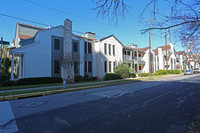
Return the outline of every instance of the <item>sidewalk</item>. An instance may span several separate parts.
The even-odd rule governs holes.
[[[147,79],[147,77],[138,77],[134,78],[122,79],[115,80],[101,81],[86,83],[70,84],[66,84],[66,86],[69,90],[69,87],[75,87],[90,85],[95,85],[104,84],[105,86],[112,85],[122,84],[132,82],[147,81],[156,80],[168,78],[179,76],[181,76],[184,74],[177,74],[175,75],[166,75],[163,77],[156,79]],[[54,86],[40,87],[30,88],[24,89],[20,89],[8,90],[0,91],[0,93],[8,92],[19,91],[34,90],[44,89],[57,88],[61,88],[64,86],[62,85],[57,85],[59,86]],[[123,81],[125,82],[116,82],[118,81]],[[136,80],[138,79],[143,79],[141,80]],[[125,81],[126,79],[128,81]],[[133,81],[130,81],[131,80]]]
[[[166,75],[162,77],[153,79],[149,79],[148,77],[141,77],[125,79],[121,79],[115,80],[94,82],[88,83],[72,84],[66,85],[66,88],[62,88],[62,85],[54,86],[41,87],[33,88],[10,90],[0,91],[0,94],[2,94],[2,96],[0,96],[0,101],[4,101],[21,99],[35,97],[50,95],[55,94],[69,92],[84,90],[96,88],[111,86],[125,84],[137,82],[147,81],[166,81],[173,80],[172,76],[173,77],[180,77],[184,74],[177,74],[175,75]],[[5,93],[7,94],[4,94]]]

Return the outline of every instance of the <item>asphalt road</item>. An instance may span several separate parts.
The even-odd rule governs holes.
[[[195,116],[200,113],[200,75],[193,75],[191,76],[184,76],[165,79],[160,80],[126,84],[106,87],[89,90],[74,92],[42,97],[18,100],[9,102],[15,117],[15,123],[19,133],[94,133],[183,133],[190,125],[194,119]]]

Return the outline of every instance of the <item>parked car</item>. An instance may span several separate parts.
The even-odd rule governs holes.
[[[193,73],[193,71],[191,70],[185,70],[184,75],[192,75]]]
[[[198,68],[194,68],[193,71],[193,73],[200,73],[200,69]]]

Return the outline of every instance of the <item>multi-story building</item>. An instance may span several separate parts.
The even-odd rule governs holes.
[[[136,74],[149,72],[149,47],[142,48],[138,48],[136,44],[133,44],[129,46],[125,46],[113,35],[108,36],[100,39],[96,39],[96,34],[91,32],[86,32],[86,34],[81,36],[76,35],[72,33],[72,22],[67,19],[64,21],[64,25],[54,27],[50,27],[45,29],[39,28],[32,35],[25,39],[20,39],[20,41],[15,44],[17,48],[13,49],[12,52],[11,75],[11,79],[14,79],[14,57],[19,57],[19,63],[18,78],[39,77],[61,77],[64,79],[69,80],[73,79],[74,75],[79,75],[83,76],[87,74],[91,77],[97,77],[101,79],[108,73],[114,72],[114,68],[119,64],[123,62],[128,64],[130,68],[133,68]],[[183,52],[177,52],[177,58],[176,56],[176,52],[174,48],[172,42],[170,45],[158,47],[156,50],[151,50],[151,73],[161,69],[166,70],[166,51],[168,56],[168,65],[169,69],[176,69],[176,59],[181,65],[181,70],[184,66]],[[19,37],[22,34],[18,34]],[[17,28],[18,30],[21,28]]]
[[[184,56],[185,52],[183,51],[179,51],[177,52],[176,53],[177,62],[176,65],[176,69],[178,69],[183,70],[185,67]]]
[[[168,69],[171,70],[175,70],[176,68],[176,50],[175,50],[173,45],[171,42],[170,45],[165,46],[161,46],[157,48],[153,51],[155,51],[156,58],[155,56],[156,60],[155,61],[156,67],[156,71],[161,70],[166,70],[167,64],[168,62]],[[168,60],[167,61],[166,63],[166,56]]]

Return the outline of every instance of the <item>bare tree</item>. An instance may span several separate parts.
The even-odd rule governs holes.
[[[175,37],[179,37],[183,36],[183,32],[186,39],[189,40],[191,36],[200,34],[199,33],[200,21],[200,1],[198,0],[192,0],[188,1],[184,0],[167,0],[163,1],[155,0],[149,0],[149,2],[143,7],[143,11],[141,13],[141,18],[147,20],[144,16],[148,16],[148,19],[150,18],[155,18],[156,20],[151,29],[154,30],[169,30],[170,34],[174,36]],[[129,13],[129,9],[132,9],[126,4],[125,0],[94,0],[92,1],[96,3],[96,7],[94,9],[98,11],[98,16],[101,15],[104,17],[111,17],[111,20],[115,20],[117,24],[120,15],[121,16],[124,17],[126,13]],[[141,33],[146,33],[149,29],[150,28],[141,30]],[[133,1],[136,2],[138,1]]]
[[[124,1],[125,0],[93,0],[94,3],[95,1],[96,7],[92,9],[95,10],[97,10],[97,17],[102,16],[104,18],[108,18],[110,23],[113,22],[115,23],[113,24],[117,24],[118,22],[119,17],[120,17],[124,18],[126,13],[130,14],[129,13],[130,8],[131,9]]]
[[[73,71],[74,67],[75,64],[80,65],[82,62],[82,58],[80,58],[74,59],[72,55],[73,54],[69,52],[67,55],[62,58],[62,66],[65,71],[66,71],[68,78],[72,77],[70,78],[72,78],[72,83],[74,83],[74,69]],[[66,80],[65,78],[64,80]]]

